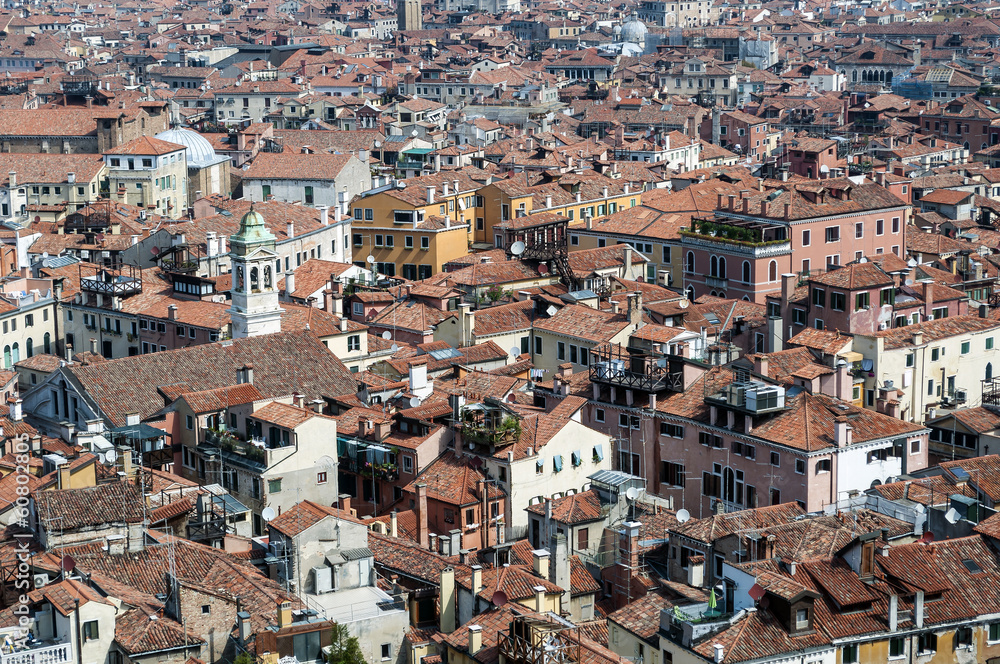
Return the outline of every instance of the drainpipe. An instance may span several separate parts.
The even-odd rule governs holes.
[[[77,664],[83,664],[82,650],[81,620],[79,610],[80,606],[80,602],[78,598],[74,600],[75,604],[76,628]]]

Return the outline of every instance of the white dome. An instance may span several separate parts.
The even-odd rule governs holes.
[[[199,167],[207,166],[220,161],[217,156],[209,141],[196,132],[188,129],[180,128],[172,128],[155,135],[155,138],[177,144],[185,146],[188,166]]]
[[[648,31],[647,27],[639,18],[637,13],[633,12],[630,20],[626,22],[622,28],[621,35],[622,42],[633,43],[641,43],[645,41]]]

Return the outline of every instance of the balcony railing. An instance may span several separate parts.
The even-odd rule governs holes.
[[[0,655],[0,664],[67,664],[73,660],[72,651],[69,643],[58,644],[38,645],[27,649]]]
[[[707,286],[714,288],[728,288],[728,279],[710,276],[706,276],[705,279]]]

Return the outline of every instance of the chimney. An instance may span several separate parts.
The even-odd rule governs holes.
[[[545,579],[549,579],[549,567],[550,569],[549,551],[542,549],[532,551],[533,565],[533,571],[536,576]]]
[[[90,338],[90,352],[95,355],[98,353],[98,342],[96,338]]]
[[[432,204],[435,202],[435,198],[436,186],[427,186],[426,189],[427,196],[427,200],[428,204]]]
[[[168,320],[175,321],[177,320],[177,306],[173,304],[168,306]]]
[[[294,230],[294,224],[291,220],[286,223],[286,236],[290,239],[295,237]]]
[[[892,594],[889,599],[888,616],[888,625],[891,632],[897,631],[898,627],[898,595]]]
[[[924,617],[925,612],[924,607],[925,598],[924,591],[918,590],[915,595],[914,610],[914,624],[919,629],[924,626]]]
[[[340,508],[344,513],[351,514],[351,495],[345,493],[338,496]]]
[[[541,613],[545,613],[545,594],[546,590],[545,586],[539,585],[534,587],[535,595],[536,612]]]
[[[767,354],[762,354],[757,356],[754,362],[754,371],[763,376],[768,376],[769,366],[769,360]]]
[[[322,205],[317,207],[320,213],[320,220],[322,225],[325,226],[329,225],[329,210],[328,206]]]
[[[278,603],[278,609],[277,613],[278,619],[278,628],[280,629],[288,627],[292,624],[292,607],[290,601],[285,600]]]
[[[446,635],[454,631],[456,627],[456,602],[455,579],[455,572],[453,567],[449,566],[441,570],[440,583],[440,609],[439,613],[440,631]]]
[[[628,312],[627,314],[630,325],[640,325],[642,321],[642,312],[643,308],[641,291],[637,291],[630,294],[628,298]]]
[[[428,511],[427,490],[427,484],[422,482],[416,485],[418,518],[418,542],[420,547],[424,549],[429,549]]]
[[[125,552],[125,539],[124,535],[111,535],[106,538],[108,554],[112,556],[122,556]]]
[[[782,281],[781,292],[781,297],[782,305],[786,305],[790,300],[794,293],[798,280],[798,275],[793,273],[786,273],[781,276]]]
[[[285,275],[285,295],[286,299],[290,299],[295,291],[295,275],[294,271],[289,270]]]
[[[934,304],[934,283],[932,279],[925,279],[921,281],[924,285],[924,298],[925,302],[924,313],[924,317],[926,320],[930,320],[933,314]]]
[[[9,177],[9,188],[14,189],[17,185],[17,176],[16,171],[9,171],[8,175]]]
[[[374,431],[375,439],[380,442],[386,440],[389,436],[391,432],[391,420],[386,419],[382,419],[374,422]]]
[[[468,628],[468,654],[472,656],[479,652],[482,647],[482,628],[478,625],[470,625]]]
[[[852,442],[852,430],[846,416],[840,415],[835,418],[835,443],[836,447],[841,448],[849,446]]]
[[[450,187],[448,182],[447,181],[443,183],[442,189],[442,193],[445,198],[447,198],[450,194]]]
[[[477,595],[483,587],[482,574],[482,566],[478,565],[475,565],[471,567],[472,574],[471,581],[473,595]]]
[[[23,401],[19,398],[8,397],[9,415],[11,420],[17,422],[21,421],[23,417]]]
[[[389,533],[391,537],[396,538],[398,537],[398,528],[397,511],[394,509],[390,514],[390,531]]]
[[[565,534],[557,533],[550,539],[551,543],[552,559],[550,567],[549,581],[560,587],[566,593],[563,598],[563,609],[568,608],[570,600],[569,593],[571,589],[570,574],[570,566],[568,552],[568,542]]]
[[[724,657],[724,646],[720,644],[713,644],[714,654],[714,660],[715,664],[722,664]]]
[[[237,614],[237,620],[239,632],[239,641],[244,644],[248,642],[252,634],[251,616],[249,612],[243,611],[239,611]]]

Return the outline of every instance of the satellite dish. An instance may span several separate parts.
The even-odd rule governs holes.
[[[414,396],[410,398],[408,402],[410,407],[415,408],[421,405],[421,401],[419,397]]]
[[[407,185],[404,181],[401,181],[397,182],[396,187],[399,189],[405,189]]]
[[[156,246],[152,246],[150,250],[153,256],[157,256],[160,252],[160,248]]]
[[[373,255],[369,254],[366,259],[367,262],[369,263],[373,263],[375,262],[375,258]]]
[[[912,286],[915,280],[908,278],[903,283],[907,286]]]
[[[954,524],[958,522],[961,518],[960,514],[953,506],[945,513],[945,518],[949,523]]]
[[[678,522],[682,524],[690,520],[691,516],[689,511],[685,509],[680,509],[676,514],[676,518]]]
[[[868,262],[868,259],[866,257],[862,256],[857,262],[862,264]]]
[[[537,269],[537,270],[540,275],[544,275],[548,273],[550,271],[549,270],[548,266],[544,264],[540,264]]]
[[[751,586],[748,592],[749,596],[755,601],[760,601],[764,597],[765,593],[765,589],[761,586],[756,583]]]
[[[105,462],[109,464],[114,464],[117,459],[117,451],[114,449],[108,449],[104,454]]]
[[[397,344],[393,343],[390,348],[391,352],[395,353],[395,352],[399,350],[399,346]]]
[[[933,542],[935,538],[933,531],[926,531],[918,541],[922,544],[929,544]]]
[[[381,338],[385,340],[387,340],[391,339],[392,335],[388,330],[387,330],[382,333]]]
[[[558,312],[558,310],[554,305],[550,305],[546,310],[546,314],[550,317],[556,315],[554,314]]]
[[[626,498],[630,501],[635,501],[639,495],[639,491],[635,487],[631,487],[626,490]]]
[[[510,353],[512,357],[517,358],[520,354],[520,348],[516,346],[510,349]]]
[[[684,309],[688,308],[689,304],[690,306],[690,301],[686,298],[685,298],[678,303],[679,308]]]
[[[502,591],[498,590],[493,594],[491,601],[495,606],[500,607],[504,606],[508,602],[508,598],[506,594]]]
[[[507,398],[508,403],[516,403],[517,399],[517,397],[514,393],[510,393]]]
[[[67,573],[71,572],[75,569],[76,563],[75,559],[70,555],[64,555],[60,562],[60,569]]]
[[[513,255],[519,256],[523,254],[526,248],[525,242],[521,241],[516,241],[511,245],[510,250]]]
[[[261,516],[265,521],[269,521],[274,519],[276,515],[275,510],[271,507],[266,507],[261,511]]]
[[[380,148],[382,144],[381,141],[377,140],[375,140],[373,146],[376,148]]]

